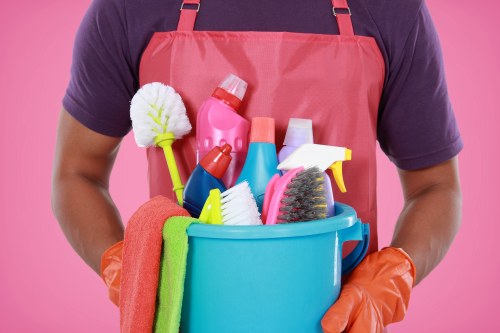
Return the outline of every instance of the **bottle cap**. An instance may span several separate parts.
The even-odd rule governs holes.
[[[245,94],[248,86],[247,82],[246,82],[240,78],[233,74],[228,74],[221,84],[218,86],[231,94],[235,96],[240,100],[243,100]]]
[[[219,179],[223,177],[230,163],[232,158],[230,154],[232,149],[231,145],[225,144],[221,147],[215,147],[209,152],[205,156],[199,163],[208,173],[215,177]]]
[[[313,135],[312,120],[310,119],[290,118],[287,130],[283,144],[287,146],[299,146],[303,144],[313,144]]]
[[[228,74],[222,82],[215,90],[212,95],[212,96],[229,105],[235,110],[238,110],[246,92],[248,85],[245,81],[233,74]]]
[[[275,121],[273,118],[263,117],[256,117],[251,120],[250,142],[263,142],[275,144]]]

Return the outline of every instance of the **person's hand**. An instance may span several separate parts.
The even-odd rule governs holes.
[[[101,258],[101,276],[104,281],[108,287],[108,292],[110,300],[116,305],[119,306],[121,276],[122,262],[123,245],[123,241],[120,241],[109,248],[104,252]]]
[[[352,273],[343,287],[339,298],[336,302],[327,312],[322,320],[322,327],[325,333],[339,333],[343,332],[356,333],[381,333],[388,324],[401,321],[406,313],[412,288],[415,280],[416,269],[410,257],[401,249],[389,247],[367,256]]]

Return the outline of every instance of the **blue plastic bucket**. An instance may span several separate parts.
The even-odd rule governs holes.
[[[353,209],[346,205],[335,203],[336,217],[309,222],[268,226],[229,226],[194,224],[188,228],[189,248],[181,324],[181,333],[274,333],[278,332],[297,333],[322,333],[320,321],[325,313],[338,297],[340,290],[341,276],[356,266],[365,255],[368,247],[369,233],[368,225],[361,223]],[[350,255],[342,260],[342,243],[350,240],[359,240],[358,245]]]

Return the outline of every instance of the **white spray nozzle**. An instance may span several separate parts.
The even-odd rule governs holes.
[[[316,167],[323,171],[331,168],[337,184],[341,192],[346,192],[342,172],[342,162],[347,161],[352,159],[352,152],[349,148],[315,144],[303,144],[292,153],[289,157],[279,164],[277,168],[280,170],[289,170],[301,167],[307,168]]]

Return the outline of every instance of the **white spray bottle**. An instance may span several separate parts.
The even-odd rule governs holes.
[[[281,164],[284,161],[296,150],[303,144],[313,144],[313,134],[312,119],[290,118],[282,149],[280,151],[278,155],[278,159]],[[327,205],[327,217],[332,217],[334,214],[334,199],[331,182],[329,175],[325,171],[324,176],[324,186]],[[286,172],[284,169],[283,174]]]
[[[285,160],[278,165],[278,170],[290,170],[299,167],[309,168],[316,167],[323,171],[330,169],[332,170],[336,183],[342,193],[346,192],[346,188],[344,182],[342,168],[343,161],[348,161],[352,159],[352,152],[349,148],[315,144],[303,144],[298,148]]]

